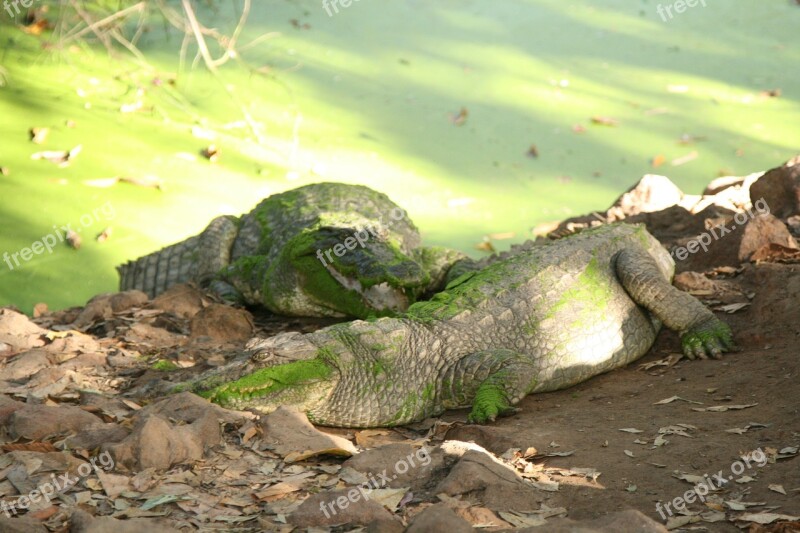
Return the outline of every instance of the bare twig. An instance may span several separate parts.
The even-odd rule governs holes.
[[[77,32],[77,26],[70,33],[63,37],[62,42],[64,44],[81,37],[87,33],[92,32],[101,37],[97,30],[101,26],[111,23],[118,19],[126,16],[130,13],[144,9],[145,5],[144,0],[127,8],[112,14],[98,21],[87,23],[87,27]],[[72,2],[73,7],[80,15],[82,11],[76,2]],[[83,14],[82,19],[87,20]]]

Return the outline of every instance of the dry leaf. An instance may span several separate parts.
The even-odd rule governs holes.
[[[82,242],[80,235],[76,232],[70,229],[66,234],[66,241],[72,248],[76,250],[80,249]]]
[[[754,252],[750,259],[751,261],[756,263],[763,262],[792,263],[800,262],[800,250],[794,248],[790,248],[776,243],[770,243],[763,246]]]
[[[467,107],[462,107],[456,115],[450,115],[450,120],[454,125],[458,126],[462,126],[466,121],[469,113]]]
[[[675,401],[683,401],[689,403],[695,404],[702,405],[702,402],[694,401],[690,400],[677,396],[672,396],[674,397],[667,398],[654,403],[653,405],[661,405],[671,403]]]
[[[65,166],[80,153],[82,149],[82,145],[78,145],[69,151],[47,151],[37,152],[31,155],[31,159],[36,160],[46,160],[63,167]]]
[[[46,139],[49,133],[49,128],[43,127],[32,127],[29,131],[30,137],[32,142],[36,144],[42,144]]]
[[[206,158],[211,162],[214,163],[218,161],[220,156],[220,152],[217,146],[212,144],[207,147],[201,151],[201,155]]]
[[[607,126],[617,126],[620,122],[610,117],[598,116],[591,117],[591,122],[595,124]]]
[[[714,406],[703,408],[692,408],[692,410],[699,412],[725,412],[731,410],[740,410],[753,407],[758,405],[758,403],[751,403],[753,404],[736,405],[732,405],[726,406],[722,405]]]
[[[626,456],[631,457],[631,458],[635,457],[633,453],[634,452],[632,452],[628,450],[623,450]]]
[[[768,487],[769,490],[779,493],[783,495],[787,495],[787,493],[782,485],[778,484],[770,484]]]
[[[652,158],[651,162],[651,166],[654,168],[658,168],[666,162],[666,157],[660,154]]]
[[[96,236],[96,241],[101,243],[107,241],[111,236],[113,232],[113,231],[112,227],[107,227],[101,232]]]
[[[526,155],[532,158],[538,158],[539,156],[539,152],[537,147],[535,144],[531,144],[527,152],[526,151]]]
[[[699,157],[699,153],[697,151],[693,151],[688,154],[684,156],[672,160],[671,165],[674,166],[680,166],[692,161]]]
[[[715,307],[715,310],[721,311],[730,314],[732,314],[745,308],[752,304],[748,302],[746,303],[736,303]]]
[[[735,518],[738,521],[742,521],[751,522],[764,525],[780,520],[783,521],[795,521],[800,520],[800,516],[796,516],[781,514],[763,512],[765,513],[748,513],[740,515]]]
[[[642,433],[645,431],[633,428],[620,428],[619,431],[630,433],[634,433],[634,434],[638,433]]]

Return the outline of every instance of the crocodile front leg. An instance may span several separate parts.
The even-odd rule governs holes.
[[[730,328],[720,320],[698,300],[689,294],[679,290],[668,282],[651,256],[643,250],[633,249],[624,249],[615,256],[615,267],[618,278],[633,300],[650,311],[669,328],[680,333],[684,354],[691,359],[698,357],[704,359],[710,356],[716,359],[721,358],[722,353],[733,349],[735,345]]]
[[[472,410],[468,418],[468,422],[481,424],[494,421],[497,417],[507,415],[516,411],[513,406],[533,390],[538,380],[536,367],[530,358],[514,351],[502,349],[477,352],[466,356],[448,370],[442,382],[443,399],[442,403],[445,408],[460,407],[472,404]]]

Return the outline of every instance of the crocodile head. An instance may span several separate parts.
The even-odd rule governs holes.
[[[430,282],[430,275],[414,257],[412,251],[418,243],[409,241],[406,235],[386,225],[354,218],[321,224],[295,239],[285,250],[292,255],[288,259],[294,268],[298,289],[304,297],[337,315],[364,318],[372,315],[385,316],[405,311]]]
[[[289,331],[266,339],[254,339],[248,344],[249,356],[212,372],[192,384],[192,390],[199,395],[228,408],[249,408],[264,413],[269,413],[281,406],[289,406],[310,413],[324,402],[337,383],[338,370],[318,347],[309,340],[309,336]]]

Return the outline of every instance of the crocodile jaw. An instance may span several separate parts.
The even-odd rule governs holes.
[[[360,294],[368,306],[379,311],[384,311],[403,312],[409,307],[409,300],[403,289],[393,287],[386,282],[376,285],[370,287],[365,289],[358,279],[348,278],[337,271],[328,264],[326,268],[336,281],[346,289],[355,291]]]

